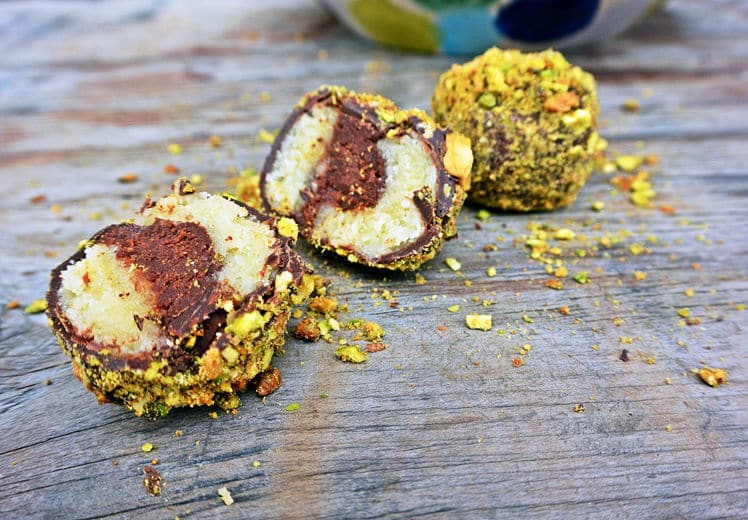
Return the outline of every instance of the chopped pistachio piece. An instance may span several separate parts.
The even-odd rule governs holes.
[[[458,271],[460,270],[462,266],[460,262],[456,259],[452,257],[446,257],[445,262],[450,269],[454,271]]]
[[[278,220],[277,225],[277,230],[280,235],[286,237],[296,240],[298,236],[298,226],[296,222],[292,219],[285,217],[283,217]]]
[[[573,240],[576,236],[574,231],[570,229],[566,228],[561,228],[556,230],[553,236],[555,240]]]
[[[487,331],[491,329],[492,325],[492,316],[483,314],[467,314],[466,317],[466,324],[468,328],[476,330],[482,330]]]
[[[37,299],[32,301],[29,305],[25,307],[24,312],[28,314],[36,314],[44,312],[47,308],[47,303],[46,299]]]
[[[726,382],[728,375],[726,371],[722,369],[715,368],[709,367],[704,367],[700,369],[699,368],[698,373],[699,377],[707,384],[713,387],[717,387]]]
[[[643,160],[643,157],[634,155],[621,155],[615,159],[616,166],[621,170],[627,172],[631,172],[638,168],[641,164]]]
[[[577,273],[573,276],[573,280],[578,283],[581,284],[587,284],[589,281],[589,273],[585,271],[584,271]]]
[[[356,346],[352,345],[348,345],[337,349],[335,353],[336,355],[341,361],[353,363],[361,363],[365,362],[367,358],[366,353],[362,351]]]
[[[235,503],[230,491],[225,486],[220,488],[217,490],[219,496],[226,506],[229,506]]]

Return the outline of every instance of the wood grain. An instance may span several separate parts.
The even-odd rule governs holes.
[[[207,409],[180,410],[157,422],[143,421],[114,406],[99,406],[72,376],[68,361],[56,345],[43,317],[4,308],[13,299],[25,304],[45,293],[49,270],[73,251],[77,242],[105,224],[127,217],[146,193],[163,194],[174,177],[161,172],[165,163],[177,164],[186,175],[203,174],[208,190],[224,190],[236,170],[260,166],[269,146],[257,138],[259,130],[277,128],[300,94],[326,82],[387,95],[403,105],[427,108],[435,79],[454,59],[387,51],[352,37],[313,2],[284,0],[269,7],[235,1],[159,3],[7,2],[0,5],[0,258],[0,515],[4,518],[246,518],[589,517],[600,518],[739,518],[748,512],[748,314],[736,306],[748,302],[748,146],[748,9],[743,1],[674,1],[614,42],[569,57],[598,76],[603,130],[615,153],[653,153],[662,159],[651,171],[658,204],[673,204],[676,215],[637,208],[611,189],[610,175],[595,174],[573,207],[553,214],[493,215],[477,229],[476,208],[466,207],[459,220],[460,236],[422,271],[428,283],[416,285],[413,275],[385,274],[357,268],[301,248],[351,309],[348,317],[364,317],[385,325],[388,348],[358,367],[335,360],[333,345],[287,340],[286,355],[275,360],[285,384],[264,402],[248,394],[238,415],[209,419]],[[523,238],[531,220],[569,228],[593,237],[631,233],[618,245],[572,262],[573,245],[563,246],[572,272],[589,271],[592,283],[551,291],[542,265],[530,259]],[[728,369],[731,383],[710,389],[689,372],[703,363]],[[156,456],[164,479],[163,495],[151,498],[142,486],[142,467]],[[463,317],[469,312],[491,312],[495,327],[489,332],[466,330]],[[703,321],[697,326],[680,326],[676,310],[686,306]],[[641,101],[640,113],[623,114],[618,107],[630,96]],[[397,309],[375,295],[374,289],[396,291]],[[458,257],[464,267],[458,276],[444,266],[446,256]],[[533,346],[520,368],[510,362],[525,343]],[[237,503],[225,507],[216,492],[227,486]],[[116,183],[126,171],[140,176],[135,184]],[[650,252],[633,256],[628,249],[632,243],[644,244]],[[213,149],[206,139],[219,134],[225,146]],[[174,157],[165,148],[176,141],[185,151]],[[602,213],[589,210],[594,200],[606,202]],[[622,348],[631,350],[631,362],[618,359]],[[294,414],[283,409],[292,401],[302,405]],[[148,455],[139,449],[145,441],[156,446]],[[491,265],[499,270],[496,278],[484,275]]]

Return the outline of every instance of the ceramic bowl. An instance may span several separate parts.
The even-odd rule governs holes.
[[[530,50],[549,47],[562,49],[594,43],[613,37],[662,4],[663,0],[397,0],[321,0],[344,23],[360,35],[388,46],[424,52],[443,52],[449,54],[477,54],[495,45]]]

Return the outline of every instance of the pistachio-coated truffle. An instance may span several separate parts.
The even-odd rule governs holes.
[[[580,68],[572,65],[558,52],[551,50],[533,53],[493,48],[463,65],[454,65],[439,78],[432,100],[434,116],[438,124],[447,125],[471,139],[474,158],[471,190],[468,195],[469,200],[487,207],[510,211],[535,211],[552,210],[572,203],[592,172],[596,157],[607,145],[595,129],[599,110],[594,78]]]
[[[174,407],[218,404],[228,410],[239,405],[238,393],[254,378],[268,369],[273,353],[283,345],[286,324],[292,303],[300,303],[315,286],[309,270],[293,249],[297,227],[291,219],[274,220],[234,200],[197,191],[183,179],[174,184],[174,193],[155,202],[148,199],[134,220],[108,226],[86,241],[78,252],[52,271],[50,288],[47,297],[49,322],[64,352],[71,358],[74,375],[102,402],[121,404],[140,416],[160,417]]]

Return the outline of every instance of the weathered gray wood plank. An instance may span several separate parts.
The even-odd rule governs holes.
[[[156,4],[140,1],[119,3],[59,2],[5,2],[0,10],[0,168],[0,259],[0,517],[95,518],[323,517],[346,518],[484,517],[707,518],[744,516],[748,506],[748,313],[735,307],[748,301],[748,167],[748,88],[748,9],[743,1],[676,1],[613,43],[570,57],[596,73],[599,80],[603,129],[612,153],[655,153],[662,161],[651,169],[658,204],[673,204],[675,215],[635,207],[610,189],[610,175],[595,175],[573,207],[554,214],[493,215],[477,229],[476,208],[465,208],[459,222],[460,237],[422,271],[428,283],[418,286],[411,275],[373,273],[302,249],[356,315],[385,325],[389,347],[358,368],[335,360],[332,345],[287,341],[286,355],[276,360],[285,384],[264,403],[248,394],[238,415],[211,420],[206,409],[177,411],[160,422],[145,422],[113,406],[101,406],[74,380],[42,317],[4,308],[11,299],[26,303],[44,294],[49,270],[98,227],[128,216],[146,193],[163,194],[173,177],[162,173],[163,164],[176,163],[185,174],[203,174],[208,189],[223,190],[233,171],[260,166],[269,146],[257,139],[258,130],[277,128],[298,96],[324,82],[387,94],[402,104],[427,108],[434,79],[453,59],[386,51],[351,37],[313,2],[284,0],[267,7],[245,2],[201,2]],[[578,285],[566,278],[563,292],[546,289],[544,266],[530,259],[522,237],[530,220],[565,227],[593,237],[631,232],[621,244],[569,263],[571,272],[590,271],[591,284]],[[155,456],[164,479],[164,495],[151,498],[141,485],[142,467]],[[728,369],[731,383],[713,390],[689,373],[703,363]],[[470,331],[462,325],[467,312],[491,312],[495,325],[491,332]],[[675,310],[687,306],[701,324],[681,327]],[[626,115],[617,108],[629,96],[641,100],[641,112]],[[398,309],[372,295],[373,289],[397,291]],[[216,495],[219,487],[229,487],[237,503],[227,509]],[[518,369],[510,363],[524,343],[533,347]],[[444,266],[447,255],[461,259],[461,277]],[[116,178],[127,171],[140,175],[136,184],[118,185]],[[209,135],[221,135],[225,146],[214,150],[206,143]],[[181,143],[185,152],[174,157],[165,150],[169,142]],[[632,256],[627,247],[641,242],[651,252]],[[594,200],[606,202],[602,214],[589,210]],[[296,414],[283,411],[291,401],[302,405]],[[622,347],[632,352],[628,364],[619,359]],[[147,455],[139,448],[148,441],[157,448]],[[499,276],[488,279],[484,270],[494,266]],[[30,198],[44,194],[48,200],[30,205]],[[568,259],[576,246],[561,244]],[[499,250],[481,251],[490,242]]]

